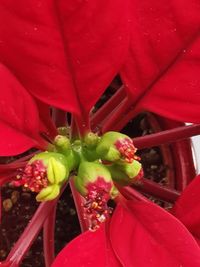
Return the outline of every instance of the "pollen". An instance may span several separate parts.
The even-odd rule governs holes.
[[[94,209],[98,208],[98,203],[96,202],[92,202],[91,207]]]

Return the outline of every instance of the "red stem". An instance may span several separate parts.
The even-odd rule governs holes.
[[[43,243],[44,253],[45,265],[46,267],[50,267],[55,257],[54,236],[55,225],[56,209],[56,203],[52,211],[49,215],[44,224],[43,229]]]
[[[56,201],[51,201],[53,202],[47,202],[40,204],[40,205],[30,222],[12,249],[7,258],[5,262],[7,263],[9,262],[10,263],[10,267],[18,267],[26,253],[30,247],[37,236],[44,222],[48,215],[52,210],[56,203]]]
[[[127,123],[139,114],[139,111],[135,111],[133,107],[133,105],[129,105],[124,111],[118,114],[118,118],[120,118],[120,120],[118,120],[110,122],[110,123],[109,127],[113,128],[111,129],[115,131],[120,131]]]
[[[138,184],[133,185],[136,189],[143,193],[145,193],[158,198],[165,201],[173,203],[174,202],[175,202],[180,195],[180,192],[177,191],[173,189],[159,185],[159,184],[148,179],[142,178]]]
[[[84,210],[83,206],[84,200],[82,196],[78,193],[74,186],[73,178],[72,176],[70,182],[70,186],[72,193],[73,197],[76,208],[81,229],[82,232],[87,231],[89,228],[89,224],[87,220],[85,219],[84,214]]]
[[[11,181],[12,181],[14,176],[17,175],[17,172],[13,171],[12,173],[7,173],[9,174],[4,173],[2,177],[2,175],[0,175],[0,186],[2,186],[2,185]]]
[[[18,267],[20,264],[26,253],[36,238],[43,225],[45,221],[56,205],[59,198],[56,198],[55,200],[47,202],[41,203],[31,220],[18,240],[10,252],[7,258],[4,262],[0,262],[0,265],[4,267]],[[62,189],[62,193],[66,186],[66,185],[64,185]]]
[[[93,131],[98,132],[98,128],[101,128],[103,121],[106,121],[108,118],[110,114],[123,99],[125,98],[126,94],[125,89],[124,91],[124,86],[121,86],[113,96],[101,107],[97,111],[91,118],[91,126],[93,130]]]
[[[34,155],[38,153],[39,152],[35,152],[33,153],[32,153],[28,155],[15,160],[16,161],[14,161],[10,163],[5,164],[4,162],[4,164],[0,164],[0,174],[3,171],[4,174],[6,170],[7,172],[8,170],[8,174],[10,170],[15,170],[19,168],[24,167],[28,160],[34,156]]]
[[[75,140],[79,138],[79,134],[75,120],[74,116],[73,115],[71,121],[70,134],[70,138],[71,140]]]
[[[66,126],[67,122],[66,112],[57,108],[54,108],[53,111],[53,120],[55,123],[56,127],[59,127]]]
[[[128,186],[124,187],[121,187],[117,186],[117,187],[120,192],[126,199],[131,200],[137,200],[142,201],[149,202],[149,200],[141,194],[134,189]]]
[[[138,137],[133,139],[135,145],[138,149],[149,148],[147,147],[157,146],[162,144],[166,144],[178,141],[178,140],[185,139],[192,136],[199,135],[200,133],[200,124],[193,124],[195,125],[188,126],[184,126],[178,127],[174,129],[166,130],[161,132],[148,135],[142,137]]]
[[[16,171],[16,169],[24,167],[26,165],[27,161],[16,162],[16,161],[11,163],[5,164],[0,164],[0,174],[9,173],[10,173],[11,170]]]
[[[183,140],[173,144],[172,149],[175,151],[173,160],[176,167],[176,179],[175,188],[180,191],[183,191],[188,184],[196,175],[194,164],[191,147],[191,143],[190,140]],[[177,156],[177,151],[182,151],[182,153],[178,153],[178,155]]]
[[[128,108],[130,108],[130,103],[128,98],[124,98],[120,104],[116,107],[115,108],[109,116],[104,123],[102,127],[102,132],[104,133],[110,130],[115,130],[115,125],[117,121],[118,123],[119,118],[125,113]]]
[[[2,202],[1,199],[2,201],[2,196],[1,187],[0,188],[0,226],[1,224],[2,210]]]

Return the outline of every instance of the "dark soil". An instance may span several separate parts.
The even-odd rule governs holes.
[[[21,234],[37,208],[38,204],[35,200],[35,195],[27,190],[6,185],[2,189],[2,222],[0,228],[0,261],[6,258],[11,248]],[[60,251],[67,243],[80,233],[80,230],[76,212],[72,196],[69,187],[68,187],[63,194],[58,203],[56,219],[55,236],[55,242],[56,252]],[[144,168],[145,176],[159,183],[166,183],[167,167],[163,162],[161,153],[159,148],[156,147],[139,151],[139,155]],[[42,234],[40,234],[34,243],[32,247],[21,264],[22,267],[44,267],[44,261],[42,249]],[[129,136],[134,137],[148,134],[153,131],[144,113],[132,121],[123,129],[123,132],[128,134]],[[163,203],[158,201],[159,205]]]

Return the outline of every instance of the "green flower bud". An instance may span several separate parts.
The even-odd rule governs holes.
[[[24,168],[25,169],[20,169],[18,174],[15,179],[17,179],[15,183],[19,186],[21,185],[28,188],[33,192],[40,193],[36,197],[37,201],[50,200],[56,197],[59,193],[63,183],[67,180],[70,171],[74,164],[73,165],[74,160],[71,154],[67,157],[59,153],[51,152],[44,152],[36,155],[32,158]]]
[[[69,173],[74,168],[77,163],[76,157],[72,151],[66,156],[59,153],[53,152],[46,152],[40,153],[34,156],[27,164],[24,169],[20,169],[18,174],[16,177],[15,185],[19,186],[21,185],[28,188],[33,192],[40,193],[36,197],[37,201],[51,200],[57,197],[64,182],[68,179]]]
[[[85,147],[82,147],[82,155],[85,160],[92,162],[98,160],[99,157],[98,156],[96,152],[96,151],[95,147],[94,149],[89,149]]]
[[[121,133],[111,131],[104,134],[101,139],[96,149],[97,153],[102,160],[106,160],[112,162],[119,161],[131,163],[134,159],[134,155],[136,151],[136,148],[134,147],[132,139],[128,137],[128,136]]]
[[[86,147],[87,146],[88,148],[92,148],[96,147],[100,140],[100,138],[96,133],[90,132],[85,135],[87,136],[85,136],[83,141]]]
[[[68,154],[71,150],[71,146],[69,138],[65,137],[67,136],[57,135],[54,140],[54,143],[57,151],[65,155],[69,155]]]
[[[111,175],[107,167],[99,163],[93,162],[87,162],[85,161],[80,164],[77,177],[75,179],[75,185],[77,189],[82,196],[87,196],[93,188],[100,189],[104,190],[109,195],[113,186]]]
[[[99,157],[97,153],[96,152],[96,147],[100,139],[97,134],[90,132],[84,137],[84,139],[82,141],[82,154],[84,158],[88,161],[94,161],[98,159]]]
[[[65,180],[66,180],[69,174],[69,169],[67,159],[66,157],[59,153],[51,152],[44,152],[36,155],[31,159],[29,163],[32,164],[39,161],[43,163],[43,164],[46,169],[48,182],[51,184],[57,184],[61,183]]]
[[[136,160],[135,160],[131,163],[127,163],[115,164],[108,166],[108,168],[112,176],[112,179],[117,183],[123,186],[130,185],[130,184],[138,182],[139,179],[143,176],[143,172],[141,164]]]

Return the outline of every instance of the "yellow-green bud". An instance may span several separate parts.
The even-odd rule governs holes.
[[[123,186],[129,185],[133,183],[138,181],[143,175],[142,167],[140,163],[136,160],[135,160],[131,163],[114,164],[109,166],[108,167],[108,168],[112,176],[112,179],[117,183]]]
[[[102,160],[106,160],[112,162],[120,161],[125,162],[131,163],[134,159],[134,155],[136,151],[136,149],[133,144],[132,139],[128,137],[128,136],[121,133],[111,131],[106,133],[102,136],[100,141],[97,146],[96,151],[99,156]]]

